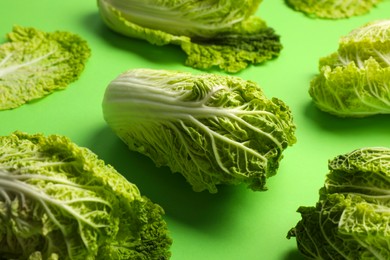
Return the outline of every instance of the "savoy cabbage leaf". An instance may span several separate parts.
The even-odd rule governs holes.
[[[299,250],[307,257],[313,259],[384,259],[390,259],[390,149],[382,147],[370,147],[356,150],[346,154],[338,156],[329,162],[328,166],[330,171],[327,176],[324,187],[320,189],[320,197],[315,207],[300,207],[298,211],[302,218],[288,233],[288,238],[296,237]]]
[[[378,114],[390,114],[390,20],[381,20],[366,24],[352,31],[347,35],[340,38],[339,47],[336,52],[320,59],[319,64],[319,74],[314,77],[310,84],[309,93],[317,107],[326,112],[342,117],[363,117]]]
[[[362,15],[369,12],[373,8],[379,3],[384,0],[351,0],[347,1],[343,0],[286,0],[287,4],[292,8],[305,14],[311,17],[315,17],[329,19],[341,19],[356,16]]]
[[[169,1],[153,0],[149,1],[119,0],[99,0],[98,5],[101,16],[108,27],[117,32],[130,37],[145,40],[152,44],[160,46],[170,44],[180,45],[182,49],[187,55],[186,65],[200,69],[207,69],[215,66],[232,73],[238,72],[252,63],[257,64],[278,56],[282,48],[279,35],[260,18],[254,15],[261,1],[257,0],[233,1],[191,1],[187,0]]]
[[[244,80],[238,77],[210,74],[194,74],[186,72],[146,69],[132,69],[120,75],[110,83],[106,90],[103,102],[103,112],[105,120],[118,136],[133,150],[149,156],[157,166],[168,166],[172,171],[181,173],[196,191],[208,190],[213,193],[218,191],[216,185],[246,183],[252,190],[265,190],[266,179],[276,174],[284,150],[295,142],[295,128],[290,110],[286,104],[277,98],[267,99],[260,87],[254,82]]]
[[[89,150],[78,146],[65,137],[56,135],[44,136],[40,134],[30,135],[19,131],[7,136],[0,136],[0,256],[9,259],[117,259],[168,259],[170,255],[169,249],[171,242],[165,222],[162,218],[164,212],[162,208],[141,195],[137,187],[128,181],[111,166],[107,165]]]
[[[30,101],[41,98],[57,90],[65,88],[79,77],[91,52],[87,42],[77,35],[66,31],[44,32],[31,27],[14,26],[13,31],[7,34],[8,41],[0,46],[0,110],[16,108]]]

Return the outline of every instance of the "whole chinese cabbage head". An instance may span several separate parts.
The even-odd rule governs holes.
[[[265,190],[266,179],[276,174],[284,149],[295,142],[295,128],[290,111],[286,104],[277,98],[267,99],[260,87],[256,83],[236,77],[211,74],[194,74],[186,72],[146,69],[134,69],[120,75],[108,85],[103,102],[103,111],[105,120],[114,131],[130,148],[148,156],[159,166],[166,165],[174,172],[180,172],[192,186],[195,191],[207,190],[213,193],[218,191],[216,185],[246,183],[252,190]]]
[[[156,45],[176,44],[181,46],[182,50],[187,54],[186,64],[195,68],[204,69],[217,66],[229,72],[238,72],[251,63],[257,64],[278,56],[282,46],[279,39],[272,28],[268,27],[262,19],[254,15],[261,1],[255,0],[234,1],[230,0],[206,0],[202,1],[184,0],[169,1],[161,0],[98,0],[98,7],[102,18],[109,28],[124,35],[134,38],[142,39]]]
[[[322,110],[341,117],[362,117],[377,114],[386,114],[390,113],[390,20],[379,20],[364,25],[352,31],[348,35],[341,37],[337,52],[333,53],[326,57],[320,59],[319,64],[320,73],[311,81],[309,92],[316,106]]]
[[[297,211],[301,213],[302,219],[288,232],[288,238],[296,237],[299,250],[307,257],[313,259],[390,259],[390,149],[383,147],[369,147],[356,150],[336,157],[328,163],[329,171],[324,186],[320,191],[319,201],[312,207],[300,207]]]
[[[65,137],[56,135],[44,136],[40,134],[31,135],[19,132],[15,132],[9,136],[0,136],[0,255],[2,259],[72,259],[76,260],[95,259],[166,259],[170,257],[169,249],[172,241],[168,235],[166,223],[162,218],[164,212],[162,208],[141,195],[137,187],[129,182],[112,167],[107,165],[89,150],[78,146]]]

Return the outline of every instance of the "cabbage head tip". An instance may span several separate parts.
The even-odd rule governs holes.
[[[199,74],[166,70],[134,69],[121,74],[108,85],[102,104],[104,117],[107,123],[120,138],[133,150],[150,157],[157,166],[168,166],[173,172],[180,172],[196,191],[207,190],[212,193],[218,192],[216,185],[246,183],[252,190],[266,190],[266,179],[276,174],[284,150],[296,142],[294,125],[291,113],[287,105],[278,98],[267,99],[262,90],[256,83],[232,76],[203,73]]]
[[[42,98],[52,93],[57,90],[64,89],[71,83],[79,78],[91,53],[88,43],[78,35],[70,32],[65,31],[45,32],[32,27],[14,26],[12,32],[7,34],[8,41],[0,46],[0,110],[3,110],[16,108],[30,101]]]
[[[187,56],[186,65],[199,69],[208,69],[212,67],[218,67],[228,72],[233,73],[243,70],[250,64],[258,64],[277,57],[282,49],[280,38],[271,27],[267,26],[264,20],[254,15],[261,1],[255,0],[233,1],[234,0],[202,1],[182,0],[176,1],[154,0],[98,0],[98,6],[102,19],[109,28],[121,34],[134,38],[145,40],[152,44],[159,46],[170,44],[179,45]]]
[[[2,259],[71,259],[75,260],[96,259],[167,259],[171,256],[169,249],[172,241],[168,234],[166,222],[162,219],[164,212],[162,208],[141,194],[136,186],[128,181],[111,166],[107,165],[88,149],[79,147],[64,136],[55,135],[45,136],[38,134],[30,135],[19,131],[7,136],[0,136],[0,254]]]
[[[319,64],[319,74],[314,77],[310,84],[309,93],[315,105],[320,109],[331,114],[341,117],[365,117],[378,114],[390,114],[390,20],[380,20],[368,23],[352,31],[345,36],[340,38],[339,47],[336,52],[320,59]]]
[[[303,255],[310,259],[390,259],[390,149],[383,147],[369,147],[355,150],[349,153],[337,156],[328,163],[329,172],[325,181],[325,185],[320,190],[319,200],[314,207],[299,207],[298,211],[301,215],[301,219],[294,228],[289,231],[287,238],[295,237],[299,249]]]

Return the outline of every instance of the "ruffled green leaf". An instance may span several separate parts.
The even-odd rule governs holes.
[[[44,97],[57,90],[66,88],[72,82],[78,79],[91,52],[86,41],[81,38],[77,35],[67,32],[58,31],[51,33],[42,32],[34,28],[15,26],[12,31],[7,35],[9,42],[0,45],[0,110],[16,108],[27,102]]]

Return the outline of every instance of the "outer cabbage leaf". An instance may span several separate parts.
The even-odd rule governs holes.
[[[86,62],[90,55],[90,50],[87,42],[77,35],[67,32],[58,31],[51,33],[43,32],[33,28],[15,26],[12,31],[7,35],[9,42],[0,45],[0,110],[10,109],[18,107],[32,100],[41,98],[59,89],[64,89],[72,82],[76,80],[84,69]]]
[[[226,71],[231,72],[237,72],[247,67],[249,63],[258,64],[275,57],[279,54],[281,47],[279,40],[279,36],[275,34],[272,28],[265,27],[258,32],[246,35],[234,34],[216,36],[211,39],[202,38],[196,39],[192,39],[192,42],[188,41],[183,41],[181,44],[182,49],[187,53],[188,57],[186,61],[186,65],[201,69],[206,69],[215,66],[217,66]]]
[[[261,1],[257,0],[253,1],[191,1],[187,0],[173,1],[161,1],[157,0],[143,1],[128,0],[124,1],[112,0],[97,0],[101,16],[108,27],[117,32],[130,37],[145,40],[154,45],[176,44],[181,46],[182,50],[188,55],[186,65],[201,69],[217,66],[226,71],[234,73],[246,68],[250,63],[257,64],[278,56],[282,48],[279,37],[272,28],[268,27],[262,19],[253,15]]]
[[[112,167],[107,165],[88,149],[79,147],[65,137],[54,135],[46,137],[40,134],[30,135],[16,131],[13,135],[0,137],[0,256],[9,259],[149,259],[168,259],[170,255],[169,248],[172,240],[168,237],[166,223],[162,220],[163,209],[140,194],[136,186],[129,182]]]
[[[302,218],[294,228],[290,230],[288,237],[296,237],[299,249],[305,256],[314,259],[390,259],[390,253],[390,201],[390,149],[377,147],[356,150],[344,155],[340,155],[328,163],[330,171],[323,187],[320,191],[319,201],[315,207],[300,207],[297,211],[301,213]]]
[[[348,1],[340,0],[286,0],[287,4],[291,7],[296,10],[304,13],[309,16],[314,17],[329,19],[339,19],[362,15],[369,12],[373,8],[379,3],[383,0],[352,0]]]
[[[347,35],[341,38],[338,51],[320,59],[319,64],[320,73],[311,81],[310,86],[309,93],[317,107],[322,110],[341,117],[361,117],[379,114],[389,114],[390,108],[390,20],[382,20],[370,23],[352,31]]]
[[[296,141],[294,134],[295,128],[289,108],[278,98],[267,99],[257,84],[237,77],[208,74],[193,74],[185,72],[145,69],[134,69],[120,75],[108,85],[103,102],[103,112],[105,120],[117,135],[133,150],[149,156],[157,166],[168,166],[172,171],[181,173],[196,191],[207,190],[212,193],[217,192],[216,185],[246,183],[252,190],[265,190],[266,179],[276,174],[283,150]]]

